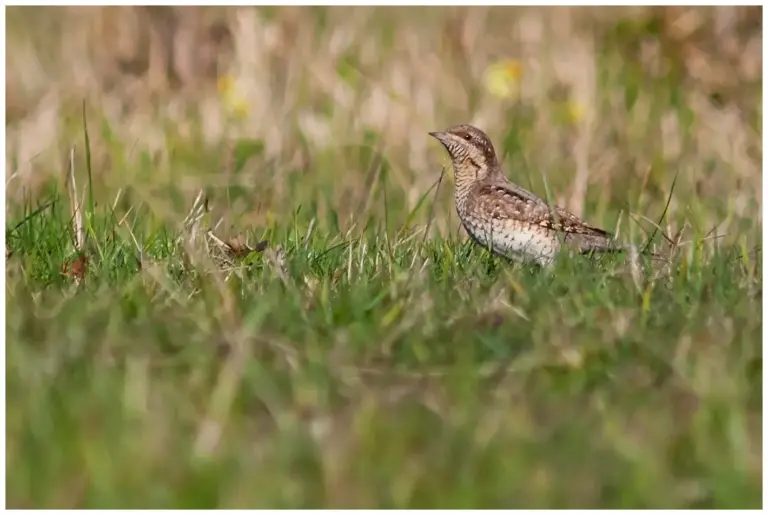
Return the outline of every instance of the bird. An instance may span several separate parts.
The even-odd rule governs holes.
[[[480,129],[468,124],[460,124],[439,132],[428,133],[442,144],[450,156],[454,173],[454,194],[456,210],[463,226],[473,241],[495,254],[516,262],[531,262],[546,267],[552,266],[561,250],[571,249],[581,254],[617,252],[627,250],[617,243],[610,232],[587,223],[564,208],[550,205],[538,196],[510,181],[500,166],[494,147],[489,137]]]

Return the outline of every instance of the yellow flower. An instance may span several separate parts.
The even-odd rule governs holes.
[[[571,124],[577,124],[584,118],[585,114],[585,109],[583,105],[572,100],[567,103],[566,109],[566,113],[567,119]]]
[[[584,120],[586,113],[586,107],[581,103],[571,98],[570,99],[554,103],[553,113],[556,123],[568,126],[572,126],[580,124]]]
[[[502,98],[508,98],[513,96],[518,92],[521,79],[524,70],[522,64],[516,60],[502,60],[491,64],[486,70],[483,77],[484,84],[488,91],[495,96]]]
[[[233,77],[230,75],[224,75],[217,78],[217,88],[220,94],[225,97],[230,94],[234,89],[235,82]]]
[[[236,118],[243,118],[247,116],[251,109],[251,107],[245,95],[241,93],[236,78],[229,74],[218,77],[217,84],[217,88],[222,98],[225,109]]]
[[[240,97],[240,98],[235,99],[231,102],[230,109],[233,115],[238,118],[245,118],[249,114],[251,110],[250,105],[244,98]]]

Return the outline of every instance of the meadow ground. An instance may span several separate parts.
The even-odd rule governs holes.
[[[392,9],[264,9],[8,8],[6,134],[6,491],[8,507],[440,507],[444,508],[603,507],[759,507],[762,495],[761,8],[663,9]],[[498,259],[471,244],[457,224],[444,150],[425,134],[462,121],[480,125],[495,141],[509,177],[641,247],[653,233],[652,247],[670,257],[667,267],[621,255],[595,260],[564,256],[550,273]]]

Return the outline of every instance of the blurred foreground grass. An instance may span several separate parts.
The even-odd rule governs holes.
[[[759,507],[762,472],[761,78],[753,73],[755,29],[739,9],[623,10],[535,9],[337,9],[69,10],[9,8],[6,214],[7,497],[11,507],[729,507]],[[668,269],[631,268],[620,258],[595,262],[564,256],[552,274],[500,261],[467,242],[453,215],[450,175],[435,189],[445,155],[424,134],[464,120],[482,126],[495,141],[511,178],[543,194],[546,183],[556,200],[635,243],[643,242],[664,210],[673,177],[679,177],[661,231],[682,238]],[[176,37],[173,79],[116,44],[117,50],[90,44],[100,31],[141,32],[143,15]],[[67,180],[70,146],[84,212],[87,258],[74,267],[73,222]],[[216,58],[183,67],[184,41],[213,38]],[[254,252],[233,258],[216,239],[245,242]],[[729,73],[697,73],[696,52],[708,52],[709,66]],[[193,210],[201,190],[210,211]]]

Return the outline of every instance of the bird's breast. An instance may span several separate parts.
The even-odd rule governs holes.
[[[500,220],[496,219],[484,220],[465,212],[462,221],[465,228],[475,242],[497,254],[505,257],[514,261],[534,261],[540,264],[549,264],[559,249],[560,245],[555,235],[537,226],[511,220]]]

